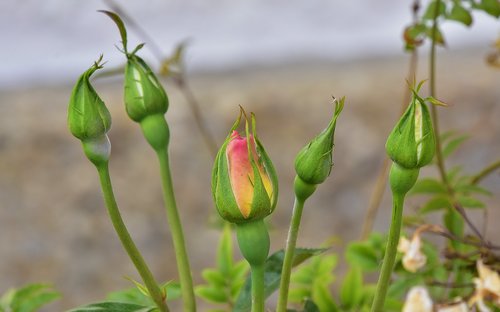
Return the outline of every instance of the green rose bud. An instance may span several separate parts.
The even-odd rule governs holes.
[[[73,89],[69,103],[68,114],[68,125],[71,133],[76,137],[81,140],[85,154],[90,161],[97,166],[106,163],[109,158],[111,147],[109,140],[106,134],[110,128],[111,124],[111,117],[104,103],[98,95],[90,83],[89,78],[94,72],[103,67],[99,64],[102,59],[102,55],[96,63],[81,75]]]
[[[295,160],[295,170],[297,175],[304,183],[312,185],[322,184],[330,174],[333,164],[332,160],[334,145],[334,136],[337,119],[339,116],[344,106],[345,98],[341,98],[340,101],[334,98],[335,106],[334,114],[327,127],[307,145],[299,152]]]
[[[417,87],[417,90],[413,90],[413,96],[409,106],[395,127],[390,134],[386,143],[386,150],[389,157],[396,163],[403,168],[412,169],[420,168],[430,163],[434,157],[435,149],[435,141],[433,128],[430,114],[424,100],[417,95],[418,90],[422,84]]]
[[[111,116],[104,103],[90,83],[89,79],[94,72],[103,67],[99,64],[102,59],[102,55],[97,62],[81,75],[74,87],[70,99],[68,113],[68,125],[71,133],[80,140],[85,140],[99,137],[106,134],[111,125]]]
[[[145,117],[157,114],[164,115],[168,108],[168,98],[163,88],[154,74],[146,63],[141,58],[134,54],[127,54],[127,63],[125,71],[125,82],[124,99],[127,113],[131,119],[137,122],[141,122]]]
[[[256,135],[255,128],[255,117],[251,114],[252,130],[250,134],[248,126],[248,120],[246,120],[246,137],[242,137],[235,129],[240,125],[241,114],[231,129],[230,133],[223,144],[216,157],[212,173],[212,192],[216,207],[222,218],[233,223],[243,223],[260,220],[272,213],[277,204],[278,189],[277,176],[273,165]]]

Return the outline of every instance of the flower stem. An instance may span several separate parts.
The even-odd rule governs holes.
[[[397,247],[399,240],[402,221],[402,217],[404,200],[404,195],[393,193],[393,208],[391,224],[387,244],[381,271],[378,282],[374,300],[372,305],[371,312],[381,312],[383,311],[385,299],[390,280],[391,273],[392,273],[396,257]]]
[[[196,311],[196,304],[190,267],[181,223],[177,208],[173,187],[169,163],[169,159],[166,147],[165,149],[156,150],[159,161],[162,181],[163,196],[165,203],[168,222],[172,237],[181,286],[181,291],[183,300],[184,312],[191,312]]]
[[[436,37],[438,29],[438,18],[439,14],[440,0],[436,0],[435,5],[435,9],[433,13],[433,23],[431,31],[431,38],[429,70],[429,76],[430,96],[436,97]],[[443,155],[442,152],[442,147],[439,129],[439,119],[437,110],[436,105],[431,105],[431,114],[433,125],[434,133],[436,144],[436,155],[437,165],[441,179],[448,189],[449,192],[453,192],[447,178]]]
[[[168,312],[169,310],[165,302],[165,298],[160,289],[146,263],[133,241],[124,223],[120,213],[114,196],[108,168],[108,162],[96,166],[99,175],[102,191],[109,216],[123,246],[139,273],[149,293],[152,298],[161,312]]]
[[[265,310],[264,301],[265,303],[264,288],[264,265],[263,264],[259,265],[251,265],[251,276],[252,298],[252,312],[264,312]]]
[[[289,287],[293,258],[295,251],[297,238],[303,209],[305,200],[300,200],[296,197],[293,209],[291,222],[288,234],[283,265],[281,275],[280,288],[278,302],[276,312],[285,312],[287,308],[287,303]]]

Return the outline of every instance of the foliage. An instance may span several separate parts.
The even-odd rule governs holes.
[[[50,303],[55,300],[60,298],[62,296],[57,291],[53,290],[52,286],[45,284],[29,284],[17,289],[10,289],[0,297],[0,312],[31,312],[36,311],[43,306]]]

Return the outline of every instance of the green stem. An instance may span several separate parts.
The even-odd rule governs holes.
[[[484,169],[472,178],[471,181],[472,184],[478,184],[480,181],[499,168],[500,168],[500,160],[498,160],[493,163],[484,168]]]
[[[196,311],[196,303],[194,294],[193,285],[188,256],[187,254],[183,232],[174,194],[173,185],[170,170],[168,153],[165,147],[165,149],[156,150],[159,161],[162,181],[163,196],[165,203],[168,222],[172,237],[175,252],[181,287],[184,309],[185,312],[189,312]]]
[[[435,8],[433,16],[433,25],[431,31],[430,61],[430,76],[429,80],[430,88],[430,96],[436,97],[436,37],[438,26],[438,18],[439,14],[440,0],[436,0],[435,4]],[[437,110],[436,105],[431,105],[431,115],[433,123],[434,133],[436,144],[436,156],[437,164],[439,172],[441,179],[451,193],[451,187],[447,178],[443,155],[442,152],[442,147],[439,129],[439,119]]]
[[[386,295],[394,265],[397,251],[397,246],[399,242],[403,211],[404,196],[397,193],[393,193],[393,206],[392,219],[387,244],[381,271],[378,282],[374,300],[372,305],[371,312],[383,312],[384,304]]]
[[[168,312],[169,310],[165,302],[165,298],[160,289],[146,263],[133,241],[125,225],[121,216],[114,196],[107,162],[106,162],[96,166],[99,175],[102,191],[109,216],[122,244],[140,275],[150,295],[158,307],[161,312]]]
[[[265,303],[264,288],[264,265],[263,264],[259,265],[251,265],[251,276],[252,298],[252,312],[264,312],[265,310],[264,301]]]
[[[295,251],[299,228],[303,209],[305,200],[300,200],[296,197],[293,209],[291,222],[288,234],[283,265],[281,275],[280,288],[276,312],[286,312],[289,287],[293,258]]]

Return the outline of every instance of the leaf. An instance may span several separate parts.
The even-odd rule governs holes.
[[[311,300],[307,299],[304,304],[303,312],[319,312],[321,311],[315,303]]]
[[[90,304],[73,309],[67,312],[152,312],[158,308],[154,307],[148,307],[140,305],[130,303],[118,302],[106,301],[102,302]]]
[[[421,214],[425,214],[436,211],[444,209],[449,209],[453,208],[453,206],[449,196],[445,195],[437,195],[432,198],[423,205],[419,211]]]
[[[41,284],[30,284],[26,286],[19,289],[15,289],[10,295],[10,302],[9,306],[12,310],[18,312],[30,312],[37,311],[41,307],[59,298],[60,298],[60,294],[52,289],[51,285]]]
[[[444,223],[446,227],[450,232],[456,236],[461,237],[463,236],[464,230],[464,221],[460,214],[454,209],[450,209],[444,214],[443,218]],[[460,243],[456,241],[452,240],[451,239],[450,243],[452,247],[456,250],[458,250],[460,246]]]
[[[215,303],[224,303],[230,301],[227,299],[229,299],[227,295],[224,291],[224,289],[216,288],[212,286],[200,285],[202,286],[197,286],[195,289],[196,295],[208,301]]]
[[[417,181],[415,185],[413,187],[409,192],[410,195],[421,194],[430,194],[447,193],[447,189],[443,183],[435,179],[431,178],[425,178]]]
[[[315,303],[319,307],[320,311],[335,311],[336,307],[332,296],[329,290],[329,286],[334,280],[333,270],[337,264],[338,260],[337,256],[332,254],[327,254],[314,257],[308,263],[301,266],[295,271],[292,274],[289,295],[289,302],[302,302],[306,298],[311,298]]]
[[[122,41],[123,48],[126,54],[127,52],[127,34],[125,26],[122,20],[119,15],[113,12],[105,10],[99,10],[97,11],[105,14],[112,19],[118,28],[119,30]]]
[[[281,275],[282,266],[284,258],[284,250],[279,250],[270,256],[266,261],[264,269],[265,270],[264,283],[265,283],[264,294],[265,298],[271,295],[279,286]],[[248,277],[239,295],[234,307],[233,312],[241,312],[250,311],[251,307],[251,281]],[[295,251],[292,263],[292,267],[297,266],[309,258],[322,253],[328,249],[313,249],[297,248]]]
[[[359,242],[354,242],[349,244],[346,250],[345,256],[348,263],[352,266],[357,266],[361,267],[364,271],[373,271],[379,269],[379,258],[377,254],[373,248],[365,243]]]
[[[460,2],[455,2],[452,9],[450,13],[447,17],[448,20],[453,20],[461,23],[467,26],[471,26],[473,20],[471,15],[470,12],[461,5]]]
[[[422,19],[427,20],[433,20],[436,13],[436,5],[437,1],[435,0],[434,0],[430,2],[423,16],[422,15]],[[438,16],[443,15],[445,14],[446,10],[446,6],[441,0],[439,3],[438,14]]]
[[[208,283],[218,287],[224,287],[226,284],[226,279],[224,275],[219,271],[212,269],[206,269],[202,271],[202,276]]]
[[[227,276],[231,267],[233,266],[233,242],[231,234],[231,226],[227,221],[224,225],[223,231],[220,239],[217,251],[217,266],[218,270]]]
[[[361,269],[356,266],[351,266],[343,281],[340,292],[341,305],[349,309],[354,309],[358,306],[362,299],[362,295],[363,283]]]
[[[106,299],[108,301],[114,302],[129,303],[145,306],[154,306],[155,304],[153,300],[140,289],[136,287],[133,287],[121,290],[112,292],[107,294]],[[159,286],[163,293],[166,293],[166,300],[171,301],[180,298],[181,294],[180,287],[180,283],[171,281]]]
[[[485,208],[485,204],[481,201],[469,196],[458,196],[458,202],[465,208]]]
[[[428,38],[436,42],[436,44],[443,45],[445,45],[445,42],[444,37],[440,29],[436,27],[435,33],[433,29],[434,28],[428,28],[426,34]]]
[[[451,140],[444,146],[443,151],[442,153],[444,158],[446,158],[450,156],[461,144],[469,138],[467,135],[463,135]]]
[[[494,194],[488,190],[480,186],[468,183],[463,183],[465,184],[460,184],[455,186],[454,188],[457,193],[461,193],[465,195],[474,194],[480,194],[488,196],[492,196]]]
[[[496,17],[496,18],[500,17],[500,2],[497,1],[499,0],[482,0],[480,4],[477,7],[490,15]]]

